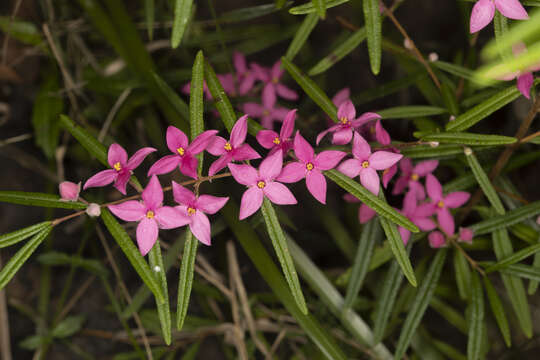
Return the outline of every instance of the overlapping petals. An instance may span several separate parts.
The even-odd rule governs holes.
[[[277,100],[275,92],[271,87],[264,87],[262,95],[262,104],[252,103],[245,103],[243,108],[245,113],[255,118],[260,118],[262,126],[267,129],[273,129],[273,125],[274,121],[283,121],[288,111],[286,108],[276,106],[276,102]]]
[[[265,148],[270,150],[269,154],[272,154],[278,150],[282,150],[284,157],[292,147],[292,143],[291,136],[293,132],[294,128],[296,112],[298,110],[294,109],[289,111],[285,117],[282,124],[281,129],[279,134],[272,130],[262,130],[257,133],[256,138],[260,145]]]
[[[472,10],[470,20],[470,33],[474,33],[479,31],[489,24],[493,20],[496,8],[503,16],[512,19],[523,20],[528,19],[528,15],[526,11],[518,0],[478,0]]]
[[[401,173],[395,184],[392,192],[394,195],[401,194],[407,188],[415,193],[418,200],[425,200],[425,191],[423,186],[420,182],[420,179],[433,172],[438,167],[438,160],[432,160],[422,161],[413,167],[412,160],[405,158],[399,162]]]
[[[418,205],[415,192],[409,191],[405,196],[401,213],[414,223],[421,231],[430,231],[436,228],[436,224],[430,217],[435,213],[435,209],[430,203],[426,203]],[[404,244],[407,244],[410,238],[411,232],[407,229],[400,226],[398,228]]]

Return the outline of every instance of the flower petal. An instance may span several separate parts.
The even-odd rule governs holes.
[[[111,145],[110,146],[108,150],[108,162],[111,167],[114,167],[115,164],[118,163],[124,168],[127,163],[128,156],[124,148],[118,144],[115,143]]]
[[[376,120],[375,130],[376,140],[382,145],[388,145],[391,143],[391,139],[389,133],[384,129],[380,120]]]
[[[369,167],[370,168],[363,168],[360,172],[360,181],[363,186],[375,195],[378,195],[380,187],[380,182],[379,177],[377,173],[373,168]]]
[[[196,208],[208,214],[214,214],[222,208],[226,203],[229,199],[229,197],[217,197],[209,195],[200,195],[196,201]]]
[[[353,103],[349,100],[345,100],[338,108],[337,113],[338,120],[344,118],[350,121],[354,119],[356,115],[356,111]]]
[[[78,199],[81,188],[81,183],[76,184],[72,182],[68,181],[64,181],[59,184],[59,192],[62,200],[71,201],[77,201]]]
[[[149,147],[144,147],[131,156],[127,162],[127,164],[126,168],[129,170],[133,170],[138,167],[147,156],[151,153],[157,151],[155,148]]]
[[[437,209],[437,220],[441,229],[449,236],[452,236],[454,233],[455,226],[453,217],[447,207],[443,208]]]
[[[118,176],[118,172],[112,169],[108,169],[97,173],[88,179],[84,184],[83,189],[94,187],[101,187],[109,184],[115,180]]]
[[[209,176],[213,176],[217,173],[223,169],[232,161],[232,156],[231,158],[230,154],[225,154],[212,163],[209,169],[208,174]]]
[[[208,217],[204,213],[200,211],[196,211],[194,215],[192,215],[193,219],[189,226],[191,231],[196,238],[205,245],[210,246],[211,244],[211,230],[210,223]]]
[[[165,229],[171,229],[183,226],[189,223],[192,220],[181,212],[174,208],[169,206],[164,206],[155,210],[155,219],[159,225],[160,228]]]
[[[264,195],[263,190],[256,186],[252,186],[245,191],[242,197],[241,202],[239,215],[239,219],[242,220],[248,217],[257,211],[261,207]]]
[[[338,163],[347,155],[345,152],[334,150],[327,150],[329,151],[324,151],[316,155],[313,162],[316,168],[323,170],[329,170],[337,166]]]
[[[369,166],[377,170],[383,170],[388,168],[397,163],[403,156],[403,155],[385,151],[377,151],[369,156]]]
[[[181,160],[180,156],[176,155],[167,155],[156,161],[150,168],[147,175],[150,176],[155,175],[159,175],[171,172],[178,166]]]
[[[398,230],[401,236],[402,240],[406,246],[410,238],[411,232],[408,230],[400,226],[399,225]]]
[[[168,126],[166,133],[166,140],[169,150],[175,154],[178,154],[177,149],[180,148],[186,149],[189,143],[188,138],[184,132],[173,126]]]
[[[399,177],[394,185],[392,192],[393,195],[401,194],[404,191],[408,184],[408,180],[407,177],[402,176],[400,177]]]
[[[281,128],[279,137],[283,139],[287,139],[288,138],[292,135],[295,123],[296,109],[293,109],[288,112],[283,121]]]
[[[233,62],[235,69],[237,73],[242,74],[246,72],[247,68],[245,56],[241,53],[237,51],[233,51]]]
[[[336,93],[332,99],[333,104],[338,107],[344,102],[350,98],[350,89],[348,88],[344,88],[342,89]]]
[[[416,174],[421,177],[425,176],[429,173],[431,173],[437,168],[438,164],[438,160],[426,160],[428,161],[423,161],[418,163],[412,170],[412,173]]]
[[[520,92],[528,99],[530,99],[530,91],[533,84],[534,80],[532,73],[529,72],[519,76],[517,79],[517,87]]]
[[[276,94],[285,99],[293,101],[298,99],[298,94],[293,90],[282,84],[279,83],[275,85]]]
[[[266,184],[266,185],[263,189],[263,193],[267,196],[270,201],[276,204],[281,205],[286,205],[297,204],[297,200],[291,192],[286,186],[281,183],[272,181]]]
[[[317,200],[323,204],[327,203],[326,202],[326,198],[327,184],[324,175],[320,171],[316,170],[311,170],[306,175],[306,185],[309,191]]]
[[[412,162],[409,158],[402,158],[402,159],[399,163],[400,170],[405,174],[402,175],[406,176],[404,175],[408,176],[413,170],[413,167]]]
[[[270,80],[279,79],[282,75],[284,70],[281,67],[281,60],[277,60],[272,67],[270,73],[272,79]]]
[[[447,207],[452,208],[457,208],[461,206],[466,203],[469,199],[471,195],[467,192],[457,191],[459,192],[454,192],[447,195],[444,199],[444,203]]]
[[[376,214],[376,212],[368,206],[364,204],[361,204],[359,210],[358,215],[359,221],[362,225],[363,224],[367,222],[373,218]]]
[[[207,148],[208,146],[212,141],[215,136],[218,132],[217,130],[207,130],[197,136],[188,147],[188,150],[191,155],[195,155],[198,154]]]
[[[344,174],[352,178],[359,175],[360,171],[362,168],[361,163],[359,160],[355,159],[348,159],[343,162],[339,165],[337,169]]]
[[[363,113],[360,117],[355,120],[351,121],[352,122],[352,126],[355,128],[359,127],[371,121],[376,119],[380,119],[381,117],[379,114],[371,112],[365,112],[367,113]]]
[[[141,196],[148,210],[155,210],[162,206],[163,198],[163,190],[157,177],[157,176],[153,175],[150,180],[148,184],[142,193]]]
[[[229,163],[228,167],[234,179],[239,183],[243,185],[250,186],[255,185],[259,179],[259,177],[256,169],[249,165],[241,165]]]
[[[302,136],[299,131],[297,131],[294,140],[294,151],[296,155],[299,159],[305,163],[312,162],[314,159],[314,151],[312,147]]]
[[[418,226],[420,230],[425,231],[430,231],[436,228],[436,224],[435,223],[432,219],[428,218],[415,218],[413,221],[414,224]]]
[[[352,151],[353,154],[358,160],[363,161],[368,159],[371,154],[371,149],[368,143],[367,142],[359,133],[355,131],[353,140]]]
[[[115,216],[125,221],[131,222],[132,221],[140,221],[146,214],[146,206],[139,201],[134,200],[130,200],[117,204],[113,205],[109,205],[108,208]]]
[[[437,179],[436,177],[429,173],[426,177],[426,189],[429,196],[433,202],[437,202],[442,199],[443,196],[442,191],[442,187],[440,183]]]
[[[261,178],[267,182],[276,178],[280,173],[282,169],[283,159],[283,155],[280,149],[273,154],[266,157],[261,163],[259,167],[259,174]]]
[[[387,188],[388,184],[395,175],[397,172],[397,165],[395,164],[390,167],[384,170],[382,176],[382,182],[385,189]]]
[[[239,87],[239,94],[242,95],[246,95],[253,87],[256,79],[254,75],[250,73],[249,74],[245,74],[245,75],[241,81]]]
[[[276,179],[276,181],[287,183],[293,183],[298,181],[305,177],[306,173],[306,167],[304,163],[298,162],[293,162],[288,164],[284,167],[279,175]]]
[[[403,201],[403,212],[405,216],[410,217],[414,216],[417,205],[417,201],[415,192],[410,191],[406,193],[406,194]]]
[[[180,165],[180,172],[187,176],[192,177],[190,178],[197,179],[198,177],[197,175],[198,159],[190,154],[189,154],[181,158]]]
[[[276,102],[276,96],[275,89],[272,83],[267,83],[263,89],[262,96],[262,104],[265,109],[269,110],[273,108]]]
[[[232,154],[232,158],[236,161],[243,161],[248,160],[257,159],[261,157],[249,144],[244,144],[233,150]]]
[[[275,131],[271,130],[261,130],[257,133],[256,138],[257,140],[261,146],[267,149],[270,149],[277,145],[274,142],[275,138],[280,139],[280,137]]]
[[[174,181],[172,181],[172,187],[173,197],[175,201],[179,204],[184,205],[188,205],[190,206],[195,204],[196,202],[196,198],[193,192],[183,186],[179,184]]]
[[[495,5],[492,0],[479,0],[474,6],[471,13],[470,22],[470,33],[475,33],[479,31],[489,24],[493,19],[495,11]]]
[[[138,246],[141,253],[144,256],[149,252],[155,243],[157,239],[158,235],[158,227],[157,223],[154,219],[150,219],[145,217],[141,221],[137,227],[136,233],[137,241]]]
[[[459,230],[459,236],[458,241],[461,241],[469,243],[469,244],[472,243],[473,238],[474,234],[472,230],[468,228],[464,228],[460,227]]]
[[[506,18],[521,20],[528,19],[529,17],[526,11],[522,5],[519,0],[495,0],[495,6]]]
[[[248,115],[244,115],[239,118],[232,128],[230,138],[230,142],[233,148],[239,147],[245,140],[247,133],[248,126],[247,125]]]
[[[263,114],[265,109],[264,108],[261,104],[253,103],[245,103],[243,107],[243,111],[247,114],[251,116],[256,118],[260,118]]]
[[[333,133],[332,139],[332,143],[336,145],[343,145],[347,144],[351,141],[353,134],[352,129],[349,127],[345,127],[344,129],[338,130]]]
[[[419,205],[418,205],[415,211],[415,217],[418,218],[430,217],[431,216],[435,213],[436,209],[436,207],[431,203],[424,203]]]
[[[437,231],[433,231],[435,232],[431,232],[428,236],[428,239],[431,247],[434,248],[439,248],[444,247],[445,243],[445,239],[444,235],[441,232]]]
[[[225,150],[225,145],[228,141],[222,137],[218,136],[215,136],[213,140],[208,146],[206,149],[209,153],[215,156],[219,156],[224,154],[228,151]]]
[[[131,176],[131,171],[121,171],[116,178],[113,186],[124,195],[126,195],[126,186]]]

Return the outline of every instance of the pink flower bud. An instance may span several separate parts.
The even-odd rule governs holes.
[[[460,226],[459,232],[459,236],[458,241],[463,242],[472,243],[473,236],[473,232],[471,229],[467,228],[461,228]]]
[[[437,231],[432,231],[428,236],[429,243],[432,248],[440,248],[445,246],[446,241],[444,236],[441,232]]]
[[[91,217],[96,217],[100,216],[101,212],[100,207],[99,205],[95,203],[90,203],[92,204],[89,204],[86,210],[87,215]]]
[[[60,191],[61,200],[68,201],[77,201],[78,199],[81,187],[81,181],[77,184],[67,181],[65,181],[59,184],[59,193]]]

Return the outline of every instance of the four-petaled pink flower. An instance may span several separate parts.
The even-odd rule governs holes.
[[[285,99],[294,101],[298,99],[298,94],[293,90],[284,85],[279,82],[282,75],[283,75],[284,71],[281,67],[281,61],[277,61],[269,70],[262,67],[256,64],[253,64],[253,68],[256,77],[260,80],[265,83],[264,90],[268,90],[276,96],[276,94]]]
[[[248,68],[245,57],[242,53],[234,52],[233,55],[233,61],[236,72],[239,82],[239,94],[244,95],[248,93],[253,87],[256,77],[252,69]]]
[[[139,222],[136,232],[137,243],[140,251],[143,256],[147,254],[156,242],[158,235],[159,228],[166,229],[170,229],[186,225],[191,220],[172,207],[168,206],[162,206],[163,198],[163,190],[156,176],[152,176],[147,186],[142,193],[142,201],[133,200],[127,201],[114,205],[107,206],[113,214],[122,220],[130,222],[134,221]]]
[[[493,20],[496,8],[503,16],[512,19],[523,20],[529,18],[526,11],[518,0],[478,0],[472,10],[470,20],[470,33],[474,33],[479,31],[489,24]]]
[[[290,163],[286,165],[281,173],[275,180],[287,183],[297,182],[305,177],[306,181],[306,185],[310,193],[320,202],[326,204],[326,195],[327,183],[322,171],[333,169],[346,154],[345,152],[332,150],[322,152],[316,155],[311,145],[297,131],[294,141],[294,152],[299,161]]]
[[[243,108],[245,113],[253,117],[261,119],[261,124],[264,128],[269,129],[273,129],[273,121],[282,121],[286,115],[288,111],[288,109],[281,107],[276,107],[276,100],[277,100],[275,92],[270,88],[264,87],[262,95],[262,105],[257,103],[245,103]]]
[[[178,166],[184,175],[197,179],[197,167],[198,161],[195,155],[205,150],[212,141],[218,131],[214,130],[209,130],[202,133],[198,136],[189,145],[188,137],[180,130],[173,126],[168,126],[166,134],[166,140],[168,148],[175,155],[168,155],[161,158],[152,165],[148,172],[148,176],[164,174],[172,171]]]
[[[432,173],[438,166],[438,160],[429,160],[420,162],[415,166],[413,167],[411,159],[405,158],[398,163],[401,171],[401,175],[397,180],[393,189],[392,194],[396,195],[402,193],[407,187],[416,194],[418,200],[425,200],[425,193],[423,185],[419,182],[420,178],[424,177],[428,174]]]
[[[435,210],[430,202],[418,205],[417,202],[416,195],[413,191],[409,191],[405,196],[403,202],[403,208],[401,213],[414,223],[421,231],[430,231],[436,228],[436,225],[430,217],[434,214]],[[408,229],[399,226],[398,229],[405,245],[408,243],[411,233]]]
[[[467,202],[470,196],[469,193],[460,191],[451,193],[443,197],[442,186],[436,177],[431,174],[427,174],[426,179],[426,187],[428,195],[431,200],[436,212],[438,222],[440,227],[448,236],[452,236],[455,230],[454,219],[449,209],[454,208],[458,208]]]
[[[59,191],[61,198],[62,201],[76,201],[78,200],[81,187],[81,183],[80,182],[76,184],[72,182],[68,181],[64,181],[59,184]]]
[[[83,187],[83,189],[94,187],[99,187],[107,185],[114,181],[114,187],[119,190],[122,194],[126,195],[126,185],[134,169],[138,167],[148,154],[149,154],[157,150],[150,147],[146,147],[139,150],[128,160],[127,154],[123,147],[118,144],[112,144],[108,150],[108,162],[112,169],[110,169],[99,172],[87,180]]]
[[[256,138],[260,145],[265,148],[270,149],[269,156],[275,152],[280,149],[282,150],[284,156],[287,154],[288,150],[292,148],[292,143],[291,136],[294,128],[296,109],[292,109],[294,110],[289,111],[285,117],[282,124],[281,129],[279,134],[272,130],[262,130],[257,133]]]
[[[380,186],[379,177],[376,170],[384,170],[390,167],[399,161],[404,155],[383,151],[377,151],[372,153],[369,145],[361,135],[355,132],[354,136],[352,149],[353,159],[349,159],[340,164],[338,170],[348,176],[353,177],[360,175],[360,181],[362,185],[375,195],[378,195]]]
[[[533,72],[540,70],[540,63],[536,63],[521,71],[512,72],[512,73],[502,76],[498,79],[507,81],[512,80],[517,78],[517,87],[523,96],[530,100],[530,92],[532,85],[533,87],[534,79]],[[516,57],[523,53],[527,51],[525,44],[523,42],[519,42],[513,46],[513,53]]]
[[[201,195],[197,197],[192,192],[181,185],[173,181],[172,184],[173,192],[173,196],[176,202],[181,205],[174,208],[180,213],[183,218],[187,218],[190,229],[194,236],[205,245],[211,245],[211,229],[209,220],[205,213],[210,214],[214,214],[222,208],[228,200],[228,197],[217,197],[209,195]]]
[[[355,119],[356,113],[355,107],[350,100],[346,100],[338,107],[337,114],[339,123],[330,127],[319,134],[316,139],[317,146],[321,140],[327,133],[332,132],[333,136],[332,143],[338,145],[344,145],[349,143],[352,138],[354,129],[362,125],[371,120],[378,119],[381,117],[377,114],[368,112],[363,114],[357,119]]]
[[[281,172],[283,163],[283,156],[280,149],[273,154],[266,157],[261,163],[258,170],[249,165],[229,164],[229,168],[235,180],[239,183],[249,187],[244,193],[241,200],[239,219],[242,220],[256,212],[261,206],[265,195],[271,202],[280,205],[296,204],[297,200],[287,187],[279,182],[275,181],[278,176]]]
[[[230,140],[228,141],[220,136],[216,136],[211,144],[207,147],[207,151],[213,155],[221,157],[212,163],[209,169],[209,176],[212,176],[227,166],[231,161],[242,161],[260,158],[260,155],[249,145],[244,143],[247,133],[248,123],[247,125],[248,116],[244,115],[236,122],[231,131]]]

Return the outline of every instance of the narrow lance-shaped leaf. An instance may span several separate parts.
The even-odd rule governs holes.
[[[52,229],[52,225],[48,225],[35,235],[19,250],[15,254],[6,264],[0,271],[0,290],[4,288],[7,284],[17,272],[20,268],[28,259],[31,255],[37,248],[45,239]]]
[[[8,191],[0,191],[0,202],[3,202],[31,206],[55,208],[74,209],[82,209],[86,208],[86,204],[79,202],[63,201],[59,196],[51,194],[30,192]]]
[[[326,13],[326,0],[312,0],[312,4],[313,4],[315,8],[317,13],[321,19],[325,19]]]
[[[388,108],[376,112],[384,119],[392,119],[415,118],[425,116],[430,116],[442,114],[449,112],[444,108],[433,106],[413,105],[408,106],[401,106]]]
[[[144,0],[144,9],[148,36],[150,40],[153,40],[154,23],[155,17],[155,5],[154,0]]]
[[[528,279],[536,281],[540,281],[540,267],[530,266],[526,265],[514,264],[501,269],[500,272],[504,274],[516,276],[522,278]]]
[[[468,333],[467,355],[469,360],[478,360],[481,358],[482,350],[482,342],[484,326],[484,302],[483,291],[481,283],[476,272],[472,273],[471,292],[470,311]]]
[[[495,40],[496,44],[500,44],[504,36],[508,31],[508,22],[506,17],[502,15],[499,11],[496,11],[493,22],[494,26]],[[512,58],[512,51],[508,48],[506,49],[498,45],[499,54],[504,61],[507,61]]]
[[[174,16],[172,32],[171,41],[171,45],[173,48],[177,48],[182,40],[183,36],[188,24],[189,18],[191,14],[191,8],[194,0],[176,0],[174,10]]]
[[[484,276],[483,278],[486,291],[491,310],[495,318],[502,335],[507,346],[507,347],[511,347],[511,339],[510,330],[507,318],[504,309],[502,302],[499,297],[496,291],[488,277]]]
[[[294,15],[300,15],[312,13],[317,11],[316,7],[314,6],[313,2],[312,2],[294,7],[289,10],[289,14],[290,13]],[[351,0],[326,0],[326,4],[324,5],[326,9],[340,5],[349,1]]]
[[[296,270],[288,249],[287,242],[280,225],[273,207],[269,200],[265,196],[261,209],[269,236],[272,241],[273,246],[282,268],[284,274],[290,289],[295,300],[302,313],[307,314],[308,311],[302,291]]]
[[[465,257],[461,252],[456,249],[454,252],[454,256],[453,260],[456,279],[456,283],[458,290],[460,298],[465,300],[469,297],[470,289],[471,275],[471,271],[468,263]]]
[[[4,234],[0,236],[0,249],[6,247],[10,246],[24,240],[40,231],[44,228],[50,225],[52,223],[49,221],[45,221],[28,227]]]
[[[181,330],[183,326],[187,313],[193,282],[194,270],[196,255],[198,244],[198,240],[194,237],[188,228],[186,231],[186,238],[180,271],[178,290],[177,317],[177,329]]]
[[[405,320],[398,342],[394,356],[395,359],[401,359],[405,353],[430,302],[438,282],[446,257],[447,249],[438,249],[438,250],[417,292],[411,307]]]
[[[379,0],[363,0],[363,9],[366,28],[368,51],[372,73],[376,75],[379,73],[381,64],[382,46],[382,39],[381,28],[382,23]]]
[[[451,115],[457,116],[459,113],[459,106],[456,99],[455,90],[453,86],[452,87],[453,83],[445,77],[442,81],[441,86],[441,92],[442,98],[445,104],[448,111]]]
[[[192,73],[192,77],[190,91],[190,102],[189,106],[190,116],[190,124],[191,140],[195,139],[200,134],[204,131],[204,127],[203,114],[204,110],[203,97],[204,75],[204,56],[202,51],[199,51],[196,56],[193,66]],[[198,155],[198,173],[202,173],[204,151]]]
[[[464,132],[442,132],[438,133],[428,134],[420,136],[421,140],[426,142],[435,141],[442,143],[458,144],[465,145],[503,145],[515,143],[518,140],[514,137],[485,134],[468,133]]]
[[[98,159],[103,165],[108,166],[107,157],[107,152],[106,147],[102,144],[93,136],[86,130],[80,126],[75,124],[68,116],[64,115],[60,115],[60,121],[65,128],[90,154]]]
[[[519,251],[514,253],[511,255],[502,259],[496,263],[486,268],[485,272],[488,273],[494,272],[516,263],[540,251],[540,244],[534,244]]]
[[[300,50],[307,40],[312,31],[315,27],[319,21],[319,17],[317,13],[313,13],[306,16],[300,27],[297,31],[287,50],[285,56],[288,60],[292,61],[293,59]]]
[[[483,168],[470,148],[465,148],[465,156],[470,167],[477,181],[485,195],[488,200],[498,214],[503,215],[505,214],[505,210],[503,205],[497,193],[488,177]]]
[[[503,229],[523,221],[528,218],[536,216],[540,213],[540,201],[536,201],[507,212],[503,215],[495,216],[477,223],[471,226],[470,227],[476,235],[480,235],[492,232],[498,229]]]
[[[164,340],[167,345],[171,345],[171,318],[169,302],[167,279],[166,278],[166,269],[164,267],[159,238],[149,252],[149,262],[152,269],[163,293],[165,301],[162,303],[156,302],[156,306]]]
[[[431,159],[450,158],[454,158],[458,156],[463,154],[463,148],[461,145],[453,144],[441,144],[437,146],[433,147],[427,144],[426,145],[403,148],[401,152],[404,156],[414,159],[423,159],[427,158]],[[477,147],[474,151],[479,151],[485,149],[489,149],[489,147]]]

